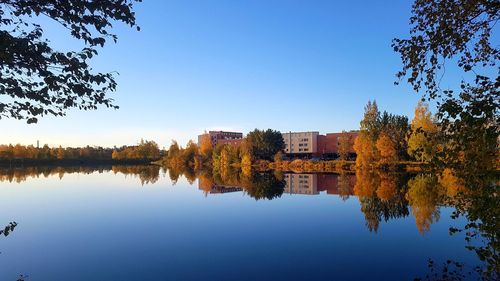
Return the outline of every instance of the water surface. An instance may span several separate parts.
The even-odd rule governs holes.
[[[137,167],[2,169],[0,179],[0,223],[4,225],[13,220],[19,224],[8,237],[0,237],[0,280],[15,280],[22,274],[28,276],[27,280],[297,280],[409,280],[428,273],[427,263],[430,258],[440,263],[452,258],[472,265],[478,262],[477,256],[465,249],[463,235],[449,236],[449,226],[464,225],[463,219],[452,220],[450,216],[453,208],[445,204],[423,205],[407,195],[416,175],[399,174],[388,177],[383,175],[285,174],[257,174],[249,179],[237,178],[223,179],[208,175],[182,175],[149,166]]]

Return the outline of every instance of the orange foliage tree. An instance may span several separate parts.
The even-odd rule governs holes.
[[[381,164],[387,164],[391,165],[396,163],[398,160],[398,154],[394,143],[393,142],[386,134],[382,133],[378,138],[376,144],[376,148],[378,149],[380,157],[379,162]]]

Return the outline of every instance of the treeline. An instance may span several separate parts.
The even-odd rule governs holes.
[[[124,146],[120,148],[113,150],[112,155],[112,160],[136,160],[155,161],[161,158],[163,153],[160,149],[157,143],[153,141],[141,140],[138,145],[132,146]]]
[[[83,147],[50,147],[46,144],[41,147],[36,147],[32,145],[24,145],[18,144],[0,145],[0,162],[8,163],[17,162],[36,163],[41,162],[45,163],[52,162],[62,162],[85,161],[91,162],[116,161],[140,160],[147,161],[154,161],[160,159],[162,152],[154,141],[147,141],[141,140],[141,142],[134,146],[124,146],[120,148],[115,148],[93,147],[89,146]]]
[[[466,166],[475,170],[494,170],[498,165],[500,157],[498,143],[485,137],[476,142],[477,146],[471,147],[470,142],[476,141],[464,135],[462,139],[450,138],[447,130],[429,110],[427,103],[419,102],[416,107],[413,120],[409,124],[407,116],[393,115],[384,111],[381,115],[375,102],[369,101],[365,109],[364,117],[360,123],[360,132],[354,144],[354,149],[357,155],[356,162],[356,167],[360,168],[375,167],[381,168],[394,167],[400,164],[408,164],[407,161],[418,162],[441,168],[447,167],[456,169]]]
[[[440,148],[436,138],[439,128],[425,103],[419,102],[415,110],[415,116],[410,124],[407,116],[395,115],[386,112],[380,113],[377,106],[376,102],[369,101],[365,108],[364,116],[360,123],[360,132],[354,143],[354,149],[357,155],[356,162],[356,167],[360,168],[375,167],[392,167],[405,161],[412,161],[429,162]]]
[[[277,157],[281,157],[281,152],[284,148],[284,141],[280,132],[271,129],[263,130],[256,129],[251,132],[238,144],[220,144],[214,145],[208,136],[202,138],[199,144],[189,141],[185,148],[179,146],[177,142],[173,141],[162,161],[166,165],[170,167],[177,167],[184,166],[196,168],[206,167],[210,167],[214,169],[214,174],[231,167],[240,167],[243,169],[250,169],[251,165],[259,161],[270,161]]]

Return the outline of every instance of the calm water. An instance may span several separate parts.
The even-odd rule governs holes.
[[[411,280],[428,272],[427,262],[430,258],[438,262],[452,259],[472,264],[477,263],[477,257],[465,248],[463,235],[449,236],[448,227],[460,225],[464,221],[449,219],[452,209],[445,204],[419,205],[418,200],[408,197],[409,183],[416,175],[379,176],[308,174],[255,175],[250,181],[235,177],[224,180],[203,174],[198,180],[194,175],[180,176],[172,171],[166,172],[154,167],[115,167],[111,168],[35,169],[3,169],[0,173],[0,225],[14,220],[19,224],[9,236],[0,238],[0,280],[16,280],[20,274],[29,276],[26,280],[310,280]]]

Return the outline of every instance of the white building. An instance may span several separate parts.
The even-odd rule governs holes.
[[[318,152],[318,138],[319,132],[292,132],[290,133],[284,133],[282,134],[285,145],[285,150],[283,151],[287,154],[312,154]]]

